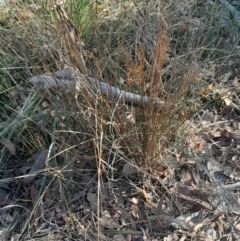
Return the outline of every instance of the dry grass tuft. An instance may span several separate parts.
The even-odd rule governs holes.
[[[176,206],[174,197],[160,179],[175,171],[182,163],[179,157],[184,155],[190,148],[187,143],[190,130],[188,123],[204,104],[199,95],[201,89],[206,88],[209,79],[203,74],[212,58],[222,57],[204,46],[210,46],[217,41],[214,36],[216,29],[211,30],[196,17],[201,12],[192,0],[173,3],[152,1],[145,3],[122,1],[121,3],[105,1],[82,5],[83,18],[79,19],[75,11],[79,6],[77,1],[73,3],[69,0],[65,5],[56,5],[55,1],[44,2],[40,5],[9,2],[0,36],[2,82],[0,91],[3,95],[0,100],[4,107],[1,116],[1,137],[12,141],[17,148],[17,157],[2,155],[1,164],[4,170],[14,169],[14,173],[5,178],[14,189],[10,196],[20,202],[24,210],[15,215],[22,215],[21,221],[11,226],[21,240],[33,236],[41,230],[41,225],[51,231],[48,237],[61,239],[68,236],[71,240],[93,240],[108,239],[100,222],[108,209],[118,215],[126,215],[126,226],[139,233],[139,225],[147,221],[147,214],[137,219],[133,209],[136,196],[155,209],[158,201],[163,195],[172,207]],[[56,78],[56,71],[67,68],[75,69],[81,73],[138,95],[149,96],[150,100],[146,105],[136,105],[122,102],[118,99],[106,99],[87,88],[88,78],[83,81],[79,91],[68,88],[56,88],[48,89],[29,85],[29,78],[46,72]],[[44,149],[49,155],[41,164],[45,167],[38,170],[38,176],[29,186],[18,181],[25,177],[22,171],[26,165],[25,161],[17,165],[15,160],[20,157],[25,160],[33,154]],[[159,98],[165,102],[160,105],[154,102],[154,98]],[[124,231],[124,222],[122,219],[119,231]],[[192,17],[178,18],[186,12]],[[130,212],[122,208],[127,201]],[[152,230],[158,230],[159,226],[152,225]],[[75,26],[87,26],[84,30]],[[8,230],[6,237],[12,236]],[[87,18],[90,21],[83,25]],[[216,46],[221,46],[220,40]],[[152,199],[147,195],[152,193]],[[23,201],[28,199],[28,205]],[[179,206],[176,212],[181,211]]]

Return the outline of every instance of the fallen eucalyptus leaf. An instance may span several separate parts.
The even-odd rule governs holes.
[[[91,208],[96,208],[97,206],[97,195],[94,193],[88,192],[87,197],[87,199],[90,203]]]
[[[123,166],[122,175],[122,176],[126,176],[133,175],[137,173],[137,171],[136,167],[134,167],[131,163],[127,163]]]
[[[101,226],[103,226],[107,228],[118,228],[120,225],[111,217],[110,213],[106,210],[104,211],[103,212],[103,216],[100,218],[98,220]]]

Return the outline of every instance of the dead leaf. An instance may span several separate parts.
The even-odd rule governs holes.
[[[233,92],[228,88],[220,88],[222,89],[217,89],[217,93],[219,94],[221,98],[225,103],[228,106],[232,106]]]
[[[203,115],[201,117],[202,122],[203,126],[211,123],[214,121],[215,117],[213,113],[209,111],[205,111]]]
[[[210,137],[209,138],[213,137],[211,138],[218,138],[222,136],[221,131],[221,130],[217,128],[218,129],[214,129],[209,132],[209,134],[212,136]]]
[[[223,171],[223,168],[220,162],[212,158],[211,157],[207,163],[207,168],[210,173],[220,172]]]
[[[191,187],[179,181],[180,182],[176,182],[174,186],[176,190],[179,194],[181,194],[185,196],[189,196],[190,194]]]
[[[117,210],[116,211],[112,216],[113,219],[116,219],[121,217],[121,212]]]
[[[239,231],[240,231],[240,223],[236,224],[235,228]]]
[[[240,140],[240,130],[230,131],[232,132],[225,130],[223,130],[221,134],[226,138],[229,140],[236,140],[236,141]]]
[[[188,213],[184,215],[182,215],[176,218],[179,220],[186,221],[184,222],[188,223],[189,227],[190,227],[195,230],[196,226],[197,225],[202,224],[204,220],[203,217],[204,212],[201,209],[200,211],[192,213]]]
[[[145,189],[145,186],[143,186],[141,191],[144,198],[147,203],[151,206],[155,206],[156,208],[157,204],[152,201]]]
[[[133,175],[137,173],[137,171],[136,167],[135,167],[130,163],[127,162],[123,167],[122,174],[122,176],[126,176]]]
[[[62,217],[64,221],[66,224],[70,223],[71,219],[67,216],[64,214],[63,213]]]
[[[202,151],[203,153],[207,151],[208,150],[210,149],[208,148],[205,141],[203,140],[202,140],[198,143],[197,143],[195,147],[197,151]]]
[[[101,226],[103,226],[107,228],[118,228],[120,226],[119,223],[118,223],[111,217],[110,213],[106,210],[104,211],[103,212],[103,216],[100,218],[98,220]]]
[[[130,201],[130,211],[131,215],[135,218],[139,218],[138,212],[139,210],[138,201],[134,196]]]
[[[137,198],[134,197],[129,200],[130,204],[129,207],[130,205],[129,209],[131,214],[134,218],[139,218],[139,213],[138,215],[139,209],[139,205],[138,207],[139,202]]]
[[[213,86],[213,83],[212,83],[207,86],[201,89],[199,94],[200,94],[201,97],[204,97],[208,92],[212,90]]]
[[[134,196],[133,198],[130,199],[130,203],[137,205],[139,204],[138,198],[137,200]]]
[[[232,100],[232,96],[227,96],[223,98],[224,102],[225,102],[226,106],[232,106],[232,102],[233,104]]]
[[[4,138],[0,138],[0,143],[6,147],[10,152],[12,155],[16,155],[16,149],[14,144],[10,141]]]
[[[123,224],[130,223],[132,219],[131,214],[127,211],[124,209],[120,207],[117,207],[116,210],[119,216],[120,213],[121,217],[121,220]]]
[[[95,193],[91,193],[90,190],[87,195],[87,199],[90,203],[91,208],[96,208],[97,206],[97,195]]]
[[[176,217],[178,218],[174,218],[170,216],[169,216],[166,218],[168,223],[172,225],[177,228],[180,228],[185,229],[189,231],[194,229],[195,227],[195,223],[196,225],[203,222],[202,218],[203,214],[203,211],[200,210],[200,211],[194,213],[190,213],[183,215]]]
[[[47,149],[45,150],[42,151],[42,152],[36,160],[33,165],[28,175],[23,179],[23,183],[25,184],[29,184],[33,181],[36,176],[38,171],[43,170],[41,169],[45,168],[45,162],[46,162],[49,150]]]

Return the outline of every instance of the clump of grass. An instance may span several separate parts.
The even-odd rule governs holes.
[[[207,38],[207,44],[215,40],[211,32],[206,39],[206,28],[188,20],[177,23],[177,19],[168,17],[173,8],[180,12],[176,5],[168,5],[166,1],[159,3],[150,0],[147,4],[133,1],[131,11],[122,3],[115,9],[110,7],[109,16],[114,11],[114,18],[110,19],[106,11],[107,6],[85,1],[68,1],[62,6],[56,6],[51,2],[43,2],[39,8],[28,17],[30,5],[17,4],[14,9],[9,11],[0,34],[2,80],[0,90],[2,94],[1,101],[3,108],[1,115],[1,136],[14,141],[25,157],[41,149],[49,148],[51,144],[56,146],[53,162],[49,163],[47,177],[39,190],[39,199],[44,199],[47,189],[55,188],[55,198],[45,207],[50,209],[64,203],[69,220],[69,225],[75,229],[78,221],[73,214],[68,200],[75,194],[87,189],[87,185],[92,186],[91,180],[94,179],[98,190],[98,205],[100,196],[101,183],[119,177],[124,162],[131,162],[142,171],[157,175],[173,161],[173,156],[181,152],[185,143],[184,137],[188,134],[184,127],[185,121],[190,119],[200,106],[198,91],[207,83],[199,78],[201,69],[205,65],[204,58],[213,58],[207,52],[202,56],[204,43]],[[165,105],[156,105],[153,101],[144,107],[108,100],[92,95],[85,89],[76,96],[70,89],[41,90],[29,85],[27,81],[30,76],[48,72],[53,72],[66,68],[76,68],[82,73],[141,95],[147,95],[152,99],[159,98],[165,101]],[[89,220],[83,217],[90,215],[84,208],[80,217],[86,227]],[[22,236],[25,235],[27,224],[19,224]],[[85,196],[78,203],[87,206]],[[200,29],[201,38],[198,31],[192,31],[197,25]],[[82,169],[91,170],[90,173],[82,173]],[[7,159],[2,156],[1,163],[6,163]],[[99,217],[101,209],[99,204],[97,214]],[[197,10],[191,6],[192,15]],[[89,15],[96,21],[89,21]],[[94,229],[100,228],[94,223]],[[95,236],[94,232],[87,234]]]

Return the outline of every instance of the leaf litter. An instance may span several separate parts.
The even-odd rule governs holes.
[[[149,240],[152,234],[165,236],[164,240],[186,240],[190,237],[194,240],[217,240],[221,232],[226,233],[228,228],[221,223],[228,221],[230,215],[236,222],[235,229],[238,230],[237,216],[240,214],[239,198],[233,191],[238,190],[239,186],[239,182],[235,181],[239,175],[238,148],[234,142],[238,142],[239,138],[229,137],[229,133],[235,133],[234,130],[228,127],[224,124],[220,126],[216,123],[217,129],[213,124],[211,129],[208,128],[207,132],[202,132],[194,133],[188,144],[190,149],[199,154],[198,158],[191,168],[184,165],[177,168],[173,177],[170,171],[163,179],[173,180],[158,193],[158,188],[149,187],[148,181],[153,182],[152,178],[148,177],[142,182],[145,186],[136,189],[132,187],[137,185],[131,182],[135,177],[139,175],[136,168],[132,164],[126,163],[122,166],[121,178],[114,183],[108,182],[103,186],[103,192],[105,197],[112,196],[112,200],[110,204],[104,203],[105,199],[100,197],[103,206],[103,210],[95,225],[99,224],[102,228],[103,234],[108,235],[111,230],[112,236],[112,240],[128,240],[140,237],[144,240]],[[96,210],[97,206],[97,195],[94,190],[97,181],[93,179],[84,190],[69,197],[70,208],[74,210],[77,203],[81,203],[85,198],[85,214],[90,215],[86,210]],[[42,204],[37,206],[35,213],[35,220],[34,225],[37,233],[46,232],[46,225],[41,217],[49,215],[49,210],[45,213],[42,212],[44,206],[52,205],[54,195],[51,194],[48,199],[46,192]],[[43,150],[39,155],[31,168],[30,175],[44,169],[46,160],[48,154],[48,150]],[[55,208],[54,220],[62,219],[63,223],[69,223],[68,213],[64,211],[65,207],[64,202],[61,206]],[[217,122],[209,112],[200,121],[207,121],[202,126]],[[33,206],[36,206],[37,187],[31,186],[31,195]],[[38,176],[23,178],[25,185],[36,183]],[[6,213],[2,218],[2,223],[10,222],[14,221],[10,213]],[[219,150],[212,155],[212,145]],[[114,195],[118,195],[118,202],[113,201]],[[121,198],[123,202],[128,200],[124,206],[120,205]],[[160,197],[157,202],[155,195],[156,191]],[[222,231],[215,229],[220,225]],[[130,184],[130,186],[126,185],[126,179]],[[82,177],[88,179],[87,174]],[[217,159],[216,156],[223,157]],[[151,230],[151,235],[149,232],[149,227]],[[118,189],[115,187],[123,187]]]

